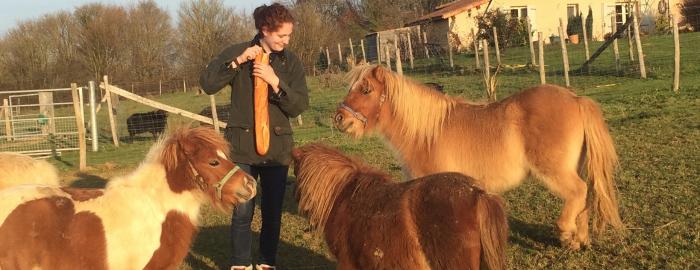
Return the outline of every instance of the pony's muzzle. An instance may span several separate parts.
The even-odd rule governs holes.
[[[252,177],[246,174],[244,178],[244,181],[243,190],[239,190],[236,194],[238,196],[239,200],[243,200],[243,202],[251,199],[256,196],[257,190],[257,181]]]

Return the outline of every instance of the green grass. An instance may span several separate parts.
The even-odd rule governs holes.
[[[621,167],[616,178],[623,221],[630,229],[626,236],[605,235],[595,238],[592,248],[574,253],[559,247],[554,225],[562,203],[535,180],[527,180],[524,185],[504,194],[507,204],[510,227],[508,261],[511,269],[700,269],[700,215],[697,210],[700,200],[700,72],[694,63],[700,63],[700,54],[691,50],[694,41],[700,41],[699,34],[684,34],[684,40],[683,73],[681,93],[676,94],[671,91],[672,61],[665,58],[672,53],[672,44],[667,37],[652,37],[644,39],[650,75],[648,80],[637,79],[632,67],[621,77],[616,76],[611,58],[602,58],[594,66],[592,75],[572,75],[573,89],[581,95],[589,96],[601,104],[621,159]],[[303,114],[304,125],[294,125],[296,145],[312,142],[322,142],[335,146],[399,177],[400,165],[377,137],[353,140],[331,127],[330,116],[347,91],[339,74],[309,77],[311,108]],[[282,236],[278,260],[283,269],[333,269],[334,264],[320,237],[309,230],[308,222],[297,213],[293,193],[295,179],[290,176],[283,218]],[[151,143],[147,136],[133,143],[124,143],[118,148],[111,146],[105,116],[101,115],[101,151],[88,153],[91,170],[83,174],[75,174],[76,155],[68,152],[58,161],[66,182],[74,182],[84,186],[100,186],[104,178],[128,172],[141,160]],[[216,212],[208,208],[204,212],[201,230],[182,269],[227,269],[230,246],[228,229],[230,214]],[[448,94],[474,100],[485,99],[481,75],[473,71],[471,54],[463,54],[456,57],[458,68],[454,71],[447,69],[405,73],[421,81],[432,81],[444,84]],[[503,71],[499,76],[498,95],[502,98],[539,82],[538,74],[523,68]],[[162,102],[197,112],[210,101],[205,97],[188,93],[165,95],[156,99]],[[512,64],[525,64],[529,58],[528,48],[506,50],[503,61]],[[149,109],[129,102],[122,102],[119,112],[120,124],[132,112]],[[557,68],[558,45],[547,50],[552,67]],[[547,80],[557,83],[564,82],[554,70]],[[425,66],[437,63],[435,59],[417,61],[417,65]],[[255,238],[260,229],[259,212],[254,221]],[[572,54],[582,54],[582,45],[569,47]],[[217,95],[220,103],[227,103],[228,94]],[[580,56],[572,57],[572,63],[582,63]],[[177,117],[170,117],[170,123],[183,121]],[[626,42],[621,42],[621,52],[626,52]]]

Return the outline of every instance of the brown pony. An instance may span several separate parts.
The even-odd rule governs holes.
[[[212,202],[220,208],[229,208],[238,203],[246,201],[255,195],[255,181],[227,158],[229,145],[217,132],[209,128],[184,128],[177,130],[154,145],[141,165],[129,175],[112,179],[105,189],[80,189],[64,188],[41,185],[22,185],[0,190],[0,269],[165,269],[175,269],[186,256],[198,225],[200,206],[206,202]]]
[[[488,194],[471,184],[472,179],[459,173],[440,173],[400,183],[391,180],[387,174],[346,156],[336,150],[320,144],[310,144],[293,150],[294,170],[297,177],[297,196],[300,211],[308,216],[311,224],[324,235],[327,245],[338,261],[337,269],[480,269],[481,261],[490,269],[504,269],[507,237],[507,221],[500,198],[496,195]]]
[[[336,127],[357,137],[376,130],[397,153],[408,174],[413,177],[448,171],[460,172],[470,176],[488,192],[502,192],[517,186],[530,174],[539,178],[549,190],[564,200],[563,212],[557,222],[562,245],[574,250],[590,244],[588,229],[589,209],[595,214],[594,232],[601,232],[608,224],[621,231],[624,226],[619,216],[613,178],[618,161],[615,149],[599,106],[589,98],[577,96],[567,89],[553,85],[542,85],[528,89],[497,102],[488,104],[474,104],[436,92],[426,86],[377,66],[362,66],[350,71],[350,91],[340,106],[334,118]],[[581,177],[585,166],[587,170],[587,178],[592,184],[591,200],[587,200],[588,187]]]

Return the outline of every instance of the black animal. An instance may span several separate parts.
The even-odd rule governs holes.
[[[127,118],[127,127],[131,141],[133,141],[134,135],[142,133],[149,132],[152,134],[154,139],[156,139],[158,135],[162,134],[164,130],[167,123],[167,113],[162,110],[153,111],[142,113],[135,113]]]
[[[440,92],[444,92],[443,89],[443,85],[437,83],[431,82],[427,82],[429,83],[424,83],[427,85],[436,90]]]
[[[222,105],[217,105],[216,108],[217,113],[218,121],[226,123],[228,123],[229,117],[230,108],[230,104],[226,104]],[[212,118],[212,113],[211,108],[212,107],[208,106],[201,110],[199,114],[207,117]],[[201,125],[208,126],[212,126],[209,124],[205,123],[201,123]]]

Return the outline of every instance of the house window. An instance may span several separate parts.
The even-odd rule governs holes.
[[[568,4],[567,7],[567,17],[570,18],[579,15],[579,8],[578,4]]]
[[[510,16],[513,18],[524,18],[528,16],[528,11],[527,7],[511,7],[510,10]]]
[[[630,15],[627,6],[622,4],[616,4],[615,7],[615,11],[614,15],[615,17],[615,21],[617,25],[617,29],[620,29],[625,22],[627,17]]]

